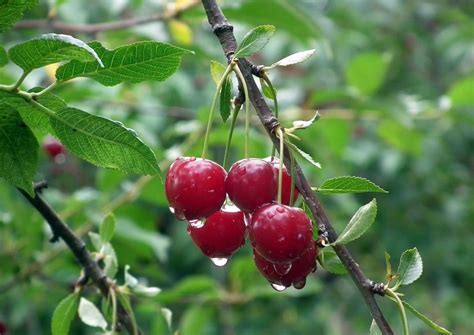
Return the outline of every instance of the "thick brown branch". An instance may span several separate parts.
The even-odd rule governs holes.
[[[361,293],[373,317],[383,334],[393,334],[392,330],[385,318],[376,301],[374,296],[376,284],[367,278],[345,246],[334,246],[336,253],[348,271],[352,279]],[[238,64],[243,74],[244,78],[249,90],[250,99],[257,113],[269,136],[277,149],[279,142],[274,131],[279,124],[277,120],[268,106],[254,80],[252,72],[254,68],[247,60],[241,59]],[[237,43],[233,31],[232,25],[229,24],[215,0],[202,0],[203,5],[207,15],[209,23],[220,42],[225,54],[228,59],[234,54]],[[326,234],[330,242],[337,240],[337,235],[314,192],[312,191],[310,186],[299,165],[295,162],[296,180],[297,187],[318,223],[320,232]],[[285,146],[284,162],[289,171],[291,166],[290,154]]]
[[[79,33],[94,34],[100,32],[123,29],[145,24],[161,21],[165,21],[180,15],[183,12],[199,4],[199,0],[193,0],[182,6],[176,7],[162,14],[157,14],[141,18],[134,18],[110,22],[91,24],[78,24],[56,21],[54,19],[48,20],[24,20],[17,23],[16,28],[28,29],[41,28],[45,28],[50,29],[56,32],[70,33]]]
[[[75,234],[50,206],[46,202],[41,196],[36,194],[34,198],[22,190],[19,190],[35,209],[42,215],[53,231],[53,235],[62,239],[73,253],[76,259],[83,269],[85,273],[94,283],[101,292],[104,297],[108,297],[112,283],[89,253],[84,242],[79,238]],[[119,323],[132,335],[134,328],[130,317],[122,305],[119,305],[118,314]]]

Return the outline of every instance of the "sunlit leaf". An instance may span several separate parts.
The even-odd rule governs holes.
[[[370,228],[374,221],[377,213],[377,206],[376,199],[373,199],[372,201],[365,205],[359,208],[358,210],[351,219],[349,223],[333,244],[334,245],[341,245],[346,244],[360,237]]]
[[[235,57],[247,57],[261,50],[268,42],[271,37],[275,31],[275,27],[271,25],[263,25],[253,29],[245,35],[235,53]]]
[[[450,89],[448,95],[451,100],[452,106],[458,107],[459,106],[474,106],[474,76],[470,77],[461,79],[454,83]]]
[[[314,189],[321,193],[329,194],[334,193],[355,193],[374,192],[389,193],[369,180],[361,177],[349,176],[342,176],[329,179],[323,182],[320,187]]]
[[[18,21],[22,18],[24,12],[32,8],[38,4],[38,0],[5,0],[0,2],[0,33],[8,30]]]
[[[279,67],[277,66],[283,67],[296,64],[304,61],[309,58],[314,54],[315,50],[316,49],[310,49],[312,50],[308,50],[300,52],[295,53],[284,58],[274,63],[266,69],[269,69],[277,67]]]
[[[52,319],[52,323],[51,327],[52,335],[68,335],[71,323],[75,317],[78,309],[80,295],[75,293],[69,295],[60,302],[56,308],[53,314]]]

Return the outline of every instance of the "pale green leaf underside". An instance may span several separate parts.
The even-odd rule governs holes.
[[[332,178],[323,182],[321,186],[315,190],[321,193],[357,193],[372,192],[376,192],[389,193],[369,180],[361,177],[349,176],[341,176],[339,177]]]
[[[321,167],[320,163],[315,161],[309,154],[303,151],[297,147],[297,146],[290,142],[286,142],[287,146],[294,152],[295,152],[303,158],[314,166],[320,169]]]
[[[38,143],[35,137],[31,131],[25,124],[16,110],[9,105],[0,102],[0,176],[10,183],[24,190],[33,196],[33,179],[36,173],[38,156]]]
[[[84,42],[71,36],[59,34],[45,34],[38,39],[34,39],[21,44],[16,45],[9,50],[9,56],[12,61],[22,68],[25,72],[29,72],[34,69],[59,62],[72,60],[91,61],[95,61],[101,62],[96,52]]]
[[[0,33],[8,30],[22,17],[24,12],[29,9],[37,5],[38,1],[36,0],[5,0],[0,2]]]
[[[83,323],[92,327],[98,327],[105,331],[107,327],[107,322],[102,314],[96,306],[92,302],[82,297],[80,299],[78,311],[79,316]]]
[[[333,244],[336,245],[340,245],[345,244],[354,240],[358,238],[364,234],[370,227],[373,223],[375,219],[377,212],[377,206],[376,199],[373,199],[372,201],[365,205],[359,208],[358,210],[351,219],[349,223],[344,230]]]
[[[271,37],[275,31],[275,27],[272,25],[263,25],[253,29],[245,35],[236,52],[235,53],[235,57],[247,57],[261,50],[268,42]]]
[[[8,63],[8,56],[5,49],[4,48],[0,46],[0,67],[2,67]]]
[[[54,312],[52,319],[52,335],[68,335],[69,333],[70,325],[76,314],[78,309],[79,301],[79,294],[70,294],[59,303]]]
[[[51,124],[55,134],[70,151],[79,157],[100,167],[118,169],[126,173],[146,175],[154,175],[159,174],[159,168],[154,154],[136,135],[133,130],[126,128],[122,124],[103,117],[96,116],[74,108],[64,108],[51,117]]]
[[[56,73],[57,80],[61,82],[69,80],[78,77],[88,77],[93,79],[106,86],[113,86],[123,82],[137,83],[149,80],[163,81],[174,73],[180,65],[182,55],[190,51],[167,44],[153,41],[146,41],[120,47],[113,50],[109,50],[105,48],[98,42],[93,42],[89,44],[98,54],[104,65],[102,68],[97,61],[89,62],[72,61],[59,67]]]
[[[422,321],[432,329],[436,331],[441,334],[451,335],[453,333],[448,330],[440,326],[426,316],[421,313],[417,310],[411,305],[405,301],[402,301],[407,310],[414,314],[416,317]]]
[[[398,270],[398,276],[397,285],[408,285],[412,283],[418,279],[421,275],[423,271],[423,265],[422,260],[417,248],[413,248],[405,251],[401,256],[399,265]]]

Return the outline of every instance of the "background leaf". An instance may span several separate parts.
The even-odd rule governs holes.
[[[69,295],[60,302],[56,308],[53,314],[52,319],[52,335],[68,335],[71,323],[73,321],[78,310],[80,295],[75,293]]]
[[[19,66],[27,73],[34,69],[42,67],[47,65],[69,60],[90,61],[94,61],[98,62],[100,66],[104,66],[95,51],[84,42],[71,36],[51,33],[42,35],[39,39],[35,39],[16,45],[9,50],[9,56],[12,61]]]
[[[445,334],[450,335],[453,333],[438,325],[433,321],[426,316],[421,313],[417,310],[411,305],[405,301],[402,301],[407,310],[409,311],[431,328],[441,334]]]
[[[34,196],[33,187],[33,179],[36,173],[38,156],[38,143],[35,137],[31,131],[25,124],[16,110],[7,104],[0,102],[0,152],[1,156],[0,163],[0,176],[10,183],[24,190],[32,196]]]
[[[38,0],[5,0],[0,3],[0,33],[9,30],[16,22],[22,18],[24,12],[32,8],[38,4]]]
[[[100,236],[103,243],[105,243],[110,242],[115,232],[116,222],[115,216],[111,213],[110,213],[105,216],[105,217],[100,226]]]
[[[362,94],[371,95],[375,93],[384,81],[388,65],[383,56],[377,53],[364,53],[355,57],[347,67],[346,74],[348,84],[358,89]]]
[[[212,78],[216,85],[218,85],[225,71],[226,67],[217,61],[211,60],[210,67],[211,74]]]
[[[474,106],[474,96],[473,92],[474,88],[474,76],[465,78],[459,80],[453,84],[448,93],[450,99],[453,107],[466,106]]]
[[[6,51],[1,45],[0,48],[0,67],[2,67],[8,63],[8,56]]]
[[[102,314],[98,308],[91,302],[85,298],[81,297],[80,299],[78,311],[79,316],[82,322],[90,326],[100,328],[105,331],[107,327],[107,322]]]
[[[104,64],[104,67],[100,67],[97,61],[89,62],[72,61],[59,67],[56,73],[57,80],[61,82],[69,80],[78,77],[88,77],[93,79],[106,86],[113,86],[123,82],[139,83],[147,80],[164,81],[176,71],[180,64],[182,55],[190,52],[190,51],[168,44],[150,41],[136,43],[111,50],[106,49],[98,42],[93,42],[89,44],[91,48],[95,50]]]
[[[372,201],[365,205],[359,208],[358,210],[351,219],[349,223],[344,230],[333,244],[336,245],[346,244],[358,238],[364,234],[370,227],[374,221],[377,213],[377,206],[376,199],[373,199]]]
[[[271,25],[263,25],[253,29],[245,35],[235,53],[235,57],[247,57],[261,50],[268,42],[271,37],[275,31],[275,27]]]
[[[73,153],[79,157],[101,167],[112,168],[121,170],[126,173],[150,175],[154,175],[159,173],[159,169],[154,154],[137,136],[134,131],[123,126],[122,124],[103,117],[96,116],[74,108],[64,108],[51,118],[51,124],[56,135],[67,148]]]
[[[338,177],[332,178],[323,182],[319,188],[315,188],[317,192],[329,194],[334,193],[355,193],[372,192],[376,192],[389,193],[386,191],[367,179],[361,177],[349,176],[342,176]]]
[[[412,283],[418,279],[421,275],[423,271],[423,263],[420,255],[416,247],[405,251],[401,256],[399,266],[397,271],[399,276],[397,280],[396,285],[408,285]]]

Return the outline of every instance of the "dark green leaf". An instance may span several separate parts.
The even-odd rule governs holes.
[[[453,333],[448,330],[440,326],[426,316],[421,313],[417,310],[411,305],[405,301],[402,301],[407,310],[414,314],[416,317],[422,321],[432,329],[436,331],[441,334],[451,335]]]
[[[348,66],[346,73],[348,84],[358,89],[362,94],[369,95],[375,93],[384,81],[386,73],[388,67],[388,63],[381,54],[375,53],[363,53],[354,58]]]
[[[396,285],[408,285],[412,283],[418,279],[421,275],[423,271],[423,265],[422,260],[417,248],[413,248],[405,251],[402,255],[400,259],[398,270],[398,277]]]
[[[0,33],[8,30],[18,21],[22,18],[24,12],[30,9],[38,4],[38,0],[4,0],[0,2]]]
[[[0,101],[0,152],[1,156],[0,163],[0,176],[10,183],[24,190],[32,196],[34,195],[33,188],[33,179],[36,173],[38,156],[38,143],[34,135],[31,131],[25,124],[17,111],[9,105]]]
[[[336,274],[342,275],[347,273],[346,269],[339,259],[334,250],[326,250],[326,249],[319,254],[318,259],[322,267],[327,271],[331,273]]]
[[[358,238],[364,234],[370,227],[373,223],[375,219],[377,212],[377,206],[376,199],[373,199],[372,201],[365,205],[359,208],[358,210],[351,219],[349,223],[344,230],[333,244],[334,245],[341,245],[346,244]]]
[[[115,232],[116,223],[116,219],[112,213],[109,213],[104,219],[101,224],[100,227],[100,236],[103,243],[105,243],[110,242]]]
[[[25,72],[29,72],[34,69],[59,62],[73,60],[86,61],[95,61],[102,66],[102,63],[96,52],[84,42],[69,35],[55,34],[45,34],[38,39],[34,39],[21,44],[16,45],[9,50],[9,56],[12,61],[22,68]]]
[[[8,63],[8,56],[6,50],[4,48],[0,46],[0,67],[2,67]]]
[[[190,52],[190,51],[167,44],[153,41],[146,41],[120,47],[113,50],[109,50],[105,48],[98,42],[93,42],[89,44],[98,54],[105,67],[100,67],[98,61],[88,62],[72,61],[59,67],[56,73],[56,77],[59,82],[66,81],[78,77],[88,77],[93,79],[106,86],[113,86],[123,82],[139,83],[148,80],[162,81],[166,79],[176,71],[180,64],[182,55]]]
[[[69,333],[70,325],[74,318],[77,312],[79,304],[80,295],[75,293],[69,295],[60,302],[56,308],[53,314],[52,319],[52,335],[68,335]]]
[[[331,194],[332,193],[357,193],[372,192],[376,192],[389,193],[386,191],[367,179],[361,177],[349,176],[342,176],[329,179],[323,182],[320,187],[315,189],[317,191],[321,193]]]
[[[160,173],[158,165],[154,154],[136,135],[133,130],[126,128],[122,124],[103,117],[96,116],[74,108],[64,108],[54,115],[51,116],[51,124],[56,135],[67,148],[73,153],[79,157],[101,167],[118,169],[126,173],[150,175],[154,175]]]
[[[275,31],[275,27],[271,25],[263,25],[253,29],[245,35],[243,39],[235,53],[235,57],[247,57],[261,50],[268,42],[271,37]]]
[[[231,89],[232,83],[229,77],[227,77],[224,81],[222,87],[221,86],[220,99],[220,114],[223,120],[223,122],[226,122],[230,115],[231,107]]]
[[[455,82],[453,86],[449,89],[448,95],[451,100],[452,106],[456,107],[461,106],[474,106],[474,76],[471,77],[465,78]]]

